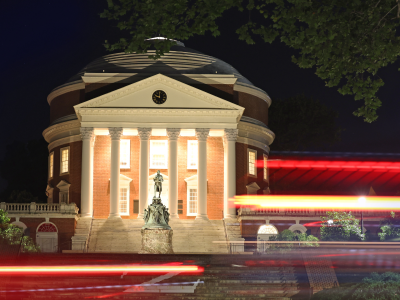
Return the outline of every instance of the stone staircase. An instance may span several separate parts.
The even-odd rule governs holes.
[[[212,220],[206,221],[202,220],[172,219],[169,223],[173,230],[173,248],[175,253],[228,253],[228,248],[226,243],[226,239],[223,221],[219,220]],[[144,220],[132,219],[94,219],[92,225],[91,234],[88,251],[98,253],[138,253],[141,248],[141,228],[144,224]],[[80,219],[77,224],[76,233],[72,240],[87,240],[90,226],[90,222],[84,219]]]
[[[237,219],[225,219],[224,222],[227,235],[227,241],[230,242],[230,252],[233,253],[243,253],[244,251],[244,238],[242,238],[240,228],[240,224]]]

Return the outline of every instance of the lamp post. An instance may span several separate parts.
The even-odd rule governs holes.
[[[364,197],[360,197],[358,200],[358,201],[361,205],[362,206],[361,213],[361,232],[363,235],[363,228],[364,230],[363,221],[363,208],[366,202],[366,198]]]

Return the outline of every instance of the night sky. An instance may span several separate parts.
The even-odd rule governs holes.
[[[41,137],[42,132],[49,124],[49,108],[46,98],[52,89],[64,83],[92,60],[107,53],[102,44],[106,39],[115,40],[117,31],[109,21],[100,18],[99,14],[106,6],[106,0],[98,0],[36,1],[7,1],[2,3],[0,22],[1,38],[1,87],[0,91],[1,107],[0,119],[2,131],[0,150],[0,161],[4,154],[6,145],[15,140],[25,141]],[[246,20],[247,16],[232,12],[227,14],[226,19],[220,22],[222,35],[216,38],[209,36],[192,38],[184,42],[186,46],[226,61],[258,87],[266,91],[272,99],[289,97],[301,93],[319,99],[339,112],[338,124],[347,130],[342,133],[342,142],[329,150],[335,151],[380,152],[400,152],[400,103],[399,99],[400,81],[399,63],[389,66],[378,75],[385,81],[385,86],[378,92],[384,106],[378,110],[379,119],[372,124],[365,123],[361,118],[353,117],[352,112],[363,103],[354,101],[352,96],[341,96],[334,88],[327,88],[311,69],[301,69],[291,62],[291,56],[296,52],[277,42],[272,45],[261,43],[252,47],[238,40],[234,30]]]

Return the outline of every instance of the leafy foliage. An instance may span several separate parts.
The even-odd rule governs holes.
[[[284,252],[288,251],[293,250],[294,247],[319,247],[318,238],[312,235],[308,235],[305,233],[301,233],[293,232],[287,229],[276,235],[268,237],[270,241],[284,241],[303,242],[301,243],[291,243],[277,244],[273,244],[269,245],[269,250],[274,250],[278,249]]]
[[[22,229],[14,225],[10,224],[10,218],[7,217],[7,213],[0,209],[0,247],[2,244],[11,245],[21,245],[21,250],[24,252],[40,252],[40,247],[36,246],[32,239],[28,236],[24,236]]]
[[[340,241],[361,240],[365,240],[365,236],[361,231],[359,224],[359,220],[354,217],[350,212],[334,212],[327,212],[326,215],[321,217],[322,222],[322,226],[320,232],[321,240],[326,241]]]
[[[33,140],[26,143],[19,142],[15,142],[7,146],[7,149],[3,159],[0,163],[0,176],[7,181],[7,185],[5,189],[1,194],[3,201],[18,202],[37,202],[42,203],[48,201],[45,194],[48,172],[48,155],[47,142],[43,139]]]
[[[355,100],[363,100],[365,104],[353,113],[369,123],[377,119],[376,110],[381,106],[381,102],[376,95],[379,89],[384,83],[377,74],[380,69],[396,61],[400,54],[400,37],[396,36],[396,31],[399,26],[400,6],[398,0],[366,0],[321,0],[317,1],[303,0],[221,0],[217,1],[205,0],[146,0],[107,0],[109,6],[100,16],[117,22],[117,26],[122,32],[120,40],[111,44],[106,40],[105,47],[110,50],[123,50],[127,52],[145,53],[150,46],[144,39],[159,35],[166,38],[155,43],[156,52],[148,57],[156,59],[168,52],[174,43],[171,39],[186,40],[195,35],[203,35],[209,31],[214,37],[220,34],[217,22],[227,10],[236,9],[249,15],[248,21],[237,29],[238,38],[249,44],[255,44],[256,37],[267,43],[271,43],[277,39],[292,48],[299,50],[299,54],[291,58],[300,68],[315,68],[317,76],[324,80],[328,87],[338,87],[338,91],[344,95],[349,94],[354,95]]]
[[[327,107],[320,102],[307,97],[304,95],[297,95],[297,96],[281,100],[274,100],[274,104],[269,108],[269,125],[276,135],[273,145],[273,151],[295,151],[307,149],[311,147],[328,147],[339,141],[342,129],[336,125],[335,120],[338,116],[337,112],[332,109]]]
[[[381,229],[382,233],[378,233],[378,237],[379,236],[381,241],[397,239],[400,238],[400,217],[396,216],[394,212],[391,212],[390,216],[381,221]]]
[[[382,274],[374,273],[363,279],[361,283],[351,285],[346,283],[342,286],[323,290],[313,295],[312,300],[340,300],[344,299],[349,300],[400,300],[400,274],[389,272],[387,272]]]

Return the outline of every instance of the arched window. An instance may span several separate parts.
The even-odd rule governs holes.
[[[55,224],[50,222],[42,222],[37,228],[36,239],[36,243],[40,248],[42,253],[43,252],[57,252],[58,250],[58,232],[57,228]]]
[[[274,234],[278,234],[278,231],[275,226],[271,225],[262,225],[258,230],[258,234],[270,234],[270,235]]]

